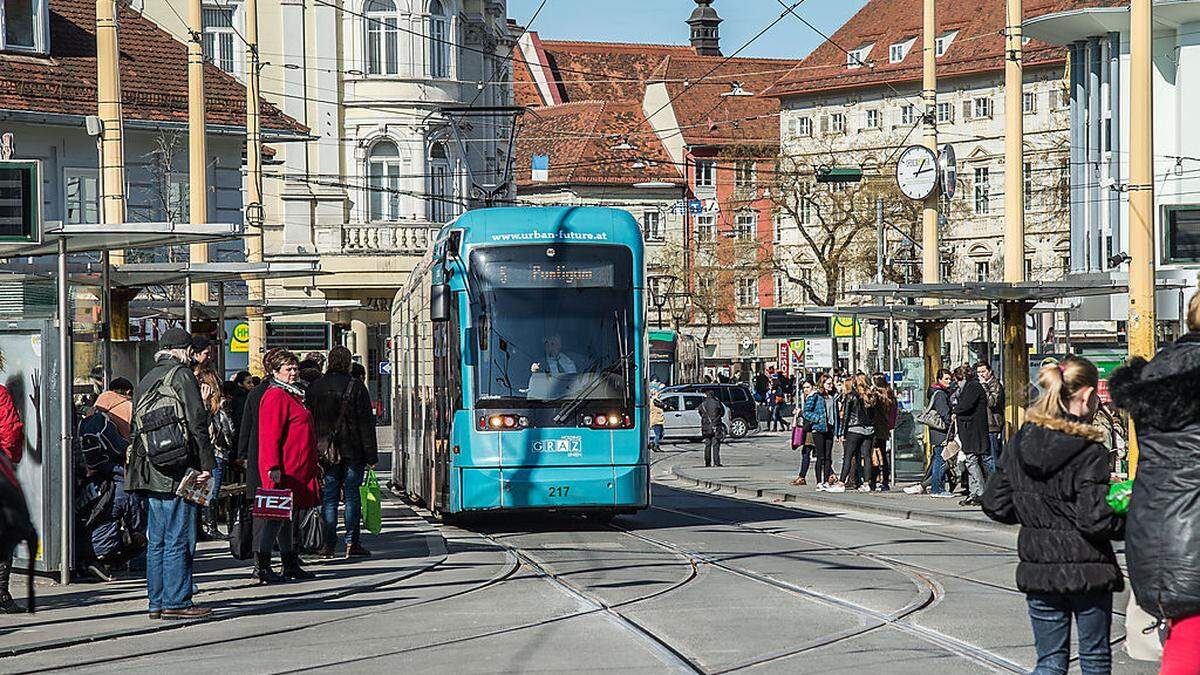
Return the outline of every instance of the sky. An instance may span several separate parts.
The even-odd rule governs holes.
[[[692,0],[546,0],[545,6],[530,27],[546,39],[559,39],[672,44],[687,44],[689,36],[686,20],[696,5]],[[715,0],[713,6],[725,21],[720,26],[722,51],[729,56],[784,13],[784,7],[776,0]],[[818,46],[824,39],[790,14],[740,52],[739,56],[783,58],[802,58]],[[806,0],[794,10],[827,34],[833,32],[865,4],[865,0]],[[508,0],[509,17],[526,26],[542,0]],[[785,0],[790,6],[796,0]]]

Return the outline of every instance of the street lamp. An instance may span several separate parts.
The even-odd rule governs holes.
[[[675,324],[676,330],[679,330],[679,326],[687,319],[691,312],[691,308],[693,300],[693,295],[689,292],[671,293],[668,299],[669,301],[671,314]]]
[[[674,293],[675,286],[678,280],[675,276],[667,274],[655,275],[649,277],[649,286],[651,303],[657,311],[658,317],[657,324],[660,328],[665,325],[663,319],[662,313],[664,308]]]

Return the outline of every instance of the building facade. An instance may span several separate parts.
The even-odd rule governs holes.
[[[770,192],[778,149],[778,102],[759,95],[797,64],[794,60],[721,58],[718,14],[706,0],[686,19],[692,38],[689,46],[556,41],[544,40],[535,32],[524,32],[515,51],[515,100],[531,109],[520,129],[517,156],[518,201],[530,204],[558,203],[614,206],[629,210],[643,225],[652,274],[676,278],[675,292],[689,296],[683,312],[662,311],[662,327],[680,326],[704,342],[706,366],[742,378],[776,360],[775,347],[759,340],[759,310],[776,305],[779,289],[772,265],[777,229]],[[659,312],[652,308],[652,321],[659,322]]]
[[[1129,122],[1130,92],[1129,61],[1129,14],[1127,2],[1062,2],[1050,11],[1026,21],[1026,34],[1067,49],[1070,57],[1070,124],[1073,174],[1070,217],[1072,274],[1085,278],[1127,279],[1127,264],[1122,255],[1128,247]],[[1192,63],[1200,64],[1200,46],[1193,37],[1200,31],[1200,1],[1154,3],[1153,119],[1156,277],[1160,287],[1156,302],[1161,338],[1168,340],[1182,331],[1181,303],[1192,292],[1200,267],[1200,131],[1185,123],[1200,95],[1200,77],[1193,83]],[[1097,346],[1122,346],[1121,325],[1129,315],[1126,295],[1085,299],[1080,318],[1103,322],[1106,330],[1095,335]]]
[[[853,302],[852,289],[881,275],[892,281],[920,281],[919,208],[899,193],[894,176],[896,155],[903,146],[922,142],[922,5],[914,0],[872,0],[767,93],[780,99],[781,163],[799,176],[800,190],[812,196],[807,206],[784,211],[782,248],[788,250],[789,278],[813,279],[819,297],[842,303]],[[958,180],[953,198],[942,198],[939,237],[941,281],[1000,281],[1003,274],[1005,100],[1004,73],[1004,4],[938,2],[936,52],[938,88],[935,118],[939,143],[953,145],[958,159]],[[1024,45],[1025,82],[1022,93],[1025,136],[1025,278],[1032,281],[1058,279],[1071,269],[1071,244],[1068,216],[1073,206],[1070,121],[1072,108],[1067,79],[1067,51],[1060,47],[1033,39]],[[799,228],[818,229],[818,210],[837,208],[847,185],[815,183],[817,169],[837,164],[860,168],[871,196],[882,201],[884,246],[877,249],[875,227],[868,221],[869,235],[858,239],[865,261],[838,277],[839,289],[826,289],[813,245]],[[972,357],[969,347],[980,342],[981,330],[975,323],[947,329],[947,349],[955,359]],[[1045,2],[1026,3],[1027,14],[1044,11]],[[875,261],[881,254],[886,263],[881,271]],[[813,294],[803,294],[798,300],[814,301]]]
[[[387,391],[379,375],[392,301],[438,228],[466,208],[481,205],[483,191],[504,182],[511,115],[452,112],[459,108],[491,109],[511,103],[510,41],[504,0],[349,0],[344,2],[260,0],[259,11],[262,96],[311,129],[312,139],[308,144],[279,147],[265,171],[265,255],[272,259],[318,259],[326,275],[268,285],[268,300],[312,295],[361,301],[362,310],[290,319],[299,322],[334,322],[334,341],[349,346],[369,371],[374,392]],[[204,4],[204,44],[207,58],[234,75],[245,78],[244,2],[221,0]],[[176,0],[134,0],[164,28],[182,39],[189,33]]]

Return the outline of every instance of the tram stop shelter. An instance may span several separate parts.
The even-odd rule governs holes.
[[[0,346],[8,362],[4,377],[26,425],[30,448],[18,469],[34,523],[42,539],[34,561],[17,559],[18,564],[30,564],[40,571],[57,571],[61,582],[69,584],[72,556],[74,489],[73,444],[73,361],[71,347],[70,284],[82,279],[70,277],[69,256],[74,254],[155,248],[163,246],[201,244],[240,239],[245,231],[242,224],[200,224],[156,222],[105,224],[70,224],[47,222],[40,243],[25,243],[0,246],[0,255],[7,259],[57,255],[57,267],[53,276],[56,292],[54,319],[21,319],[6,321],[0,328]],[[111,271],[109,265],[101,264],[98,269],[106,311]],[[24,277],[18,270],[15,279]],[[34,277],[45,280],[45,274]]]

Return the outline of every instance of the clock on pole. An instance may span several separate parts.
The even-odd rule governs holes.
[[[903,194],[911,199],[918,200],[924,200],[933,194],[938,187],[941,170],[937,155],[927,147],[920,145],[914,145],[905,148],[898,158],[896,169],[896,178],[898,186]]]

